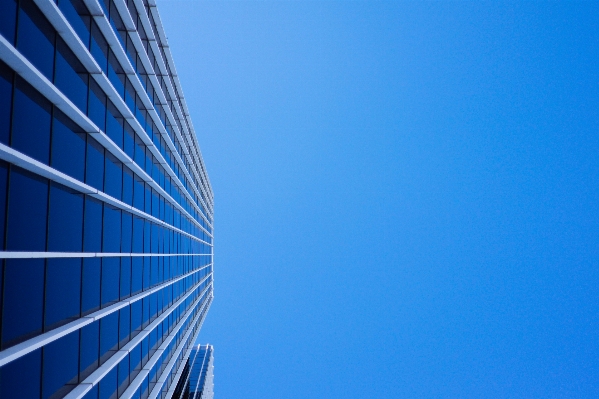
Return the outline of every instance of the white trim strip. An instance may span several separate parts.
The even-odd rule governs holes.
[[[173,253],[169,254],[143,253],[119,253],[97,252],[48,252],[4,251],[0,251],[0,259],[12,259],[35,258],[82,258],[105,257],[165,257],[188,256],[212,256],[212,254],[181,254]]]

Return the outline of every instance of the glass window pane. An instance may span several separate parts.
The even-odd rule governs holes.
[[[132,215],[128,212],[122,211],[122,227],[121,250],[122,253],[131,253],[132,233]]]
[[[80,181],[84,181],[86,144],[86,135],[81,128],[72,121],[63,113],[59,110],[55,108],[54,112],[52,136],[51,166],[56,169]]]
[[[13,85],[14,72],[7,65],[0,61],[0,142],[8,145],[9,141],[10,121],[12,105]],[[7,3],[8,6],[17,5],[13,0],[3,0],[2,7]],[[3,33],[2,18],[4,17],[0,15],[0,33]]]
[[[7,245],[7,250],[20,251],[45,251],[46,245],[46,227],[47,213],[48,181],[38,176],[17,167],[11,167],[8,212]]]
[[[145,196],[144,182],[136,174],[134,177],[134,185],[133,202],[133,206],[139,210],[144,210],[145,202],[144,196]]]
[[[132,266],[131,289],[131,294],[133,295],[141,292],[142,288],[143,261],[143,257],[132,257]]]
[[[105,149],[92,137],[88,135],[87,146],[86,171],[86,183],[99,190],[104,191],[103,183],[104,183],[104,158]]]
[[[99,399],[116,399],[117,381],[117,368],[114,368],[104,376],[100,382],[99,387]]]
[[[104,208],[104,221],[103,248],[103,252],[120,253],[121,235],[121,210],[113,207],[105,203]]]
[[[110,153],[106,151],[105,170],[105,193],[111,196],[120,200],[122,199],[122,163]]]
[[[80,379],[83,380],[93,372],[98,367],[99,345],[100,338],[99,333],[99,321],[94,322],[85,326],[80,330],[81,334],[80,359]]]
[[[114,312],[100,319],[100,364],[104,363],[109,358],[115,353],[118,348],[118,312]]]
[[[129,205],[133,205],[133,172],[127,167],[123,165],[123,190],[122,201]]]
[[[6,398],[33,399],[39,399],[41,392],[41,355],[42,349],[38,349],[15,360],[0,368],[0,398]]]
[[[58,3],[59,8],[86,47],[87,49],[89,45],[91,17],[89,12],[81,0],[60,0]]]
[[[91,38],[91,42],[90,51],[92,55],[96,61],[105,73],[107,73],[108,45],[106,41],[97,24],[92,20]]]
[[[122,308],[119,312],[119,335],[120,349],[129,341],[130,327],[130,307],[126,306],[128,307]]]
[[[119,284],[120,270],[120,258],[116,257],[104,257],[102,260],[102,271],[101,296],[102,308],[119,300]]]
[[[130,295],[131,287],[131,257],[122,257],[121,260],[121,269],[120,292],[120,298],[122,299],[126,298]]]
[[[66,187],[53,182],[50,186],[50,205],[48,233],[48,250],[55,252],[80,252],[82,248],[83,218],[83,212],[84,196]]]
[[[143,253],[143,240],[144,228],[145,220],[139,217],[135,216],[133,219],[133,244],[132,253]]]
[[[45,324],[45,331],[66,323],[79,317],[80,313],[81,285],[81,271],[82,263],[80,258],[52,258],[47,260],[46,279]]]
[[[117,374],[118,372],[118,396],[122,395],[124,391],[125,391],[129,384],[129,367],[130,369],[129,360],[129,354],[124,359],[119,362],[118,369]]]
[[[132,159],[134,159],[134,149],[135,135],[133,131],[133,129],[129,124],[129,123],[125,121],[124,128],[124,150],[127,155]]]
[[[21,152],[45,164],[49,164],[50,142],[51,112],[51,104],[36,90],[21,78],[17,76],[14,101],[13,120],[11,142],[11,146]]]
[[[105,132],[106,130],[106,104],[107,98],[106,96],[100,87],[95,81],[94,79],[89,79],[89,85],[90,89],[89,91],[88,114],[89,118],[94,122],[99,129]]]
[[[101,270],[101,262],[100,258],[83,258],[82,299],[82,315],[88,314],[100,308],[100,292]]]
[[[0,250],[4,249],[5,236],[6,216],[6,206],[8,190],[7,191],[8,177],[8,164],[0,160]]]
[[[68,47],[62,38],[58,37],[57,42],[57,50],[56,69],[54,81],[55,86],[85,114],[87,110],[89,74],[75,55]]]
[[[2,349],[6,348],[38,334],[42,332],[43,302],[44,272],[45,259],[7,259],[5,261],[3,311],[2,316]]]
[[[17,38],[17,48],[48,80],[52,81],[53,76],[55,31],[52,26],[41,12],[33,0],[20,0],[21,9],[19,13],[19,20]]]
[[[123,149],[123,139],[124,119],[121,114],[118,110],[110,100],[108,100],[108,107],[107,120],[106,133],[110,138],[119,148]]]
[[[89,196],[85,196],[84,235],[84,252],[101,252],[102,230],[102,213],[103,203]]]
[[[74,388],[78,381],[79,341],[79,331],[75,331],[57,340],[50,343],[43,348],[43,370],[42,399],[53,397],[54,398],[62,397]]]

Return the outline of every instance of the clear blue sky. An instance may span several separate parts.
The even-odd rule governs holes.
[[[215,193],[215,300],[199,339],[215,345],[215,386],[218,399],[376,398],[599,398],[599,3],[363,2],[221,2],[158,0],[160,10]]]

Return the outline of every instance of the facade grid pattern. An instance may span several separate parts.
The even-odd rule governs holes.
[[[166,398],[172,395],[213,298],[213,193],[154,0],[0,0],[0,398]]]

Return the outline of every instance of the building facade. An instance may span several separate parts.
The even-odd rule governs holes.
[[[0,398],[171,398],[213,298],[213,194],[154,0],[0,0]]]
[[[207,345],[198,345],[193,348],[183,370],[180,378],[174,393],[172,399],[214,399],[214,364],[213,345]]]

